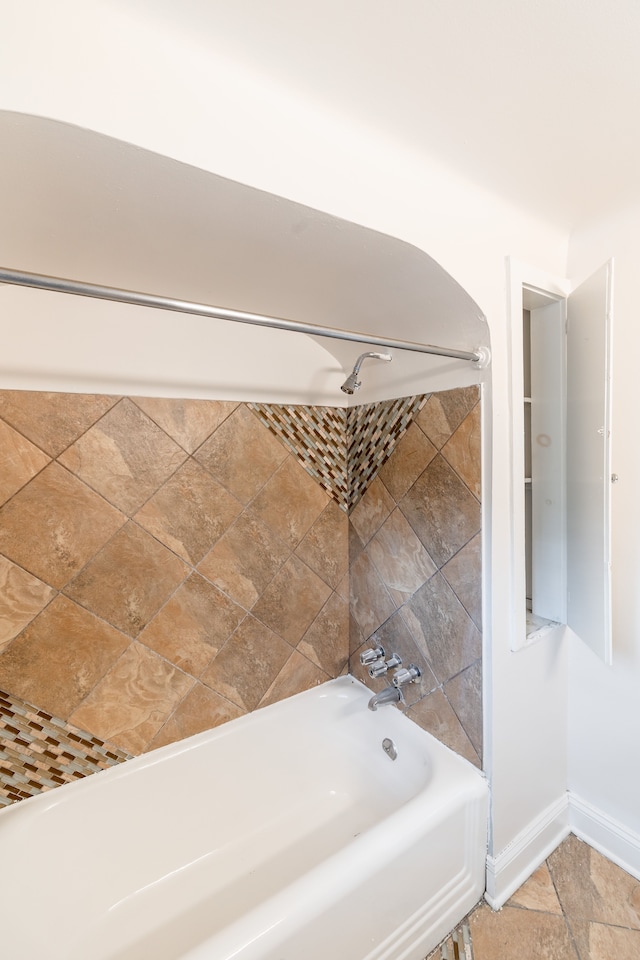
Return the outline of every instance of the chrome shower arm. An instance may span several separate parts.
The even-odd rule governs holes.
[[[392,355],[387,353],[369,352],[365,352],[358,357],[355,363],[352,371],[345,382],[341,386],[342,391],[350,395],[360,388],[361,383],[358,379],[358,375],[362,364],[365,359],[370,358],[382,360],[388,362],[392,361]]]

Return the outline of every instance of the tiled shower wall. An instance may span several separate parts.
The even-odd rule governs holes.
[[[1,586],[0,689],[114,748],[133,755],[202,730],[340,674],[348,657],[347,520],[344,512],[245,404],[11,392],[0,393],[0,503],[0,580]],[[11,743],[25,755],[34,750],[24,732]],[[14,714],[9,726],[20,729]]]
[[[365,648],[381,644],[388,656],[397,651],[405,665],[416,664],[423,674],[419,682],[404,688],[409,716],[475,765],[482,765],[482,693],[480,505],[481,480],[479,387],[472,387],[432,394],[421,407],[408,430],[350,514],[351,672],[378,692],[390,679],[371,680],[359,663],[359,653]]]
[[[396,584],[379,555],[389,537],[402,536],[395,513],[420,532],[419,502],[427,466],[416,472],[414,497],[401,488],[418,465],[413,440],[420,434],[434,450],[430,459],[450,463],[463,435],[462,424],[478,403],[476,388],[440,395],[439,414],[451,428],[446,441],[428,440],[425,428],[436,407],[433,396],[370,406],[366,414],[315,408],[0,391],[0,688],[8,694],[0,701],[4,732],[0,746],[0,802],[18,798],[215,725],[335,676],[346,670],[348,655],[348,586],[351,578],[355,646],[374,629],[398,631],[397,610],[416,644],[416,658],[431,656],[414,623],[434,612],[420,589]],[[429,702],[439,709],[443,738],[454,736],[437,695],[453,706],[456,683],[463,704],[457,712],[464,723],[465,696],[477,701],[477,690],[468,688],[478,659],[444,678],[441,669],[429,676]],[[417,560],[421,588],[449,563],[449,583],[454,563],[438,558]],[[466,541],[454,550],[461,576],[470,582],[474,547]],[[418,722],[434,728],[434,713],[416,705],[410,709]],[[352,511],[352,566],[349,572],[347,505],[357,504]],[[377,576],[394,607],[383,606]],[[459,482],[466,467],[452,464]],[[449,523],[459,508],[451,500]],[[361,571],[368,562],[370,581]]]

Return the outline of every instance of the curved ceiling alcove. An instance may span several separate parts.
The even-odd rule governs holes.
[[[470,351],[488,345],[489,333],[481,311],[459,284],[425,253],[406,242],[106,136],[56,120],[0,111],[0,174],[3,185],[0,260],[1,266],[368,334]],[[33,355],[35,328],[30,329],[28,314],[50,311],[41,350],[56,353],[56,336],[72,342],[65,385],[72,381],[75,367],[85,365],[87,377],[98,383],[101,369],[89,358],[98,353],[107,365],[121,363],[120,378],[124,387],[138,376],[154,394],[166,387],[169,395],[225,395],[254,400],[253,390],[264,400],[345,405],[348,399],[338,390],[345,372],[366,346],[171,314],[160,318],[161,311],[103,303],[5,286],[1,293],[21,322],[13,325],[2,372],[7,386]],[[482,377],[475,364],[397,350],[393,364],[371,365],[358,403],[477,381]],[[136,356],[147,350],[153,364],[155,354],[171,357],[172,375],[136,374]],[[72,321],[83,324],[75,334],[64,326]],[[153,336],[172,340],[158,347]]]

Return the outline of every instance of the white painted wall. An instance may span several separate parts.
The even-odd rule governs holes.
[[[636,834],[636,842],[640,845],[640,535],[640,445],[638,438],[637,384],[640,349],[640,326],[638,322],[638,252],[640,248],[640,205],[636,204],[617,214],[575,233],[570,242],[569,269],[576,280],[588,275],[613,254],[615,260],[613,342],[613,388],[612,469],[621,479],[612,488],[613,666],[607,667],[577,640],[572,641],[570,657],[569,728],[570,758],[570,788],[577,796]]]
[[[492,569],[485,609],[487,692],[487,769],[493,780],[493,854],[497,854],[546,809],[564,795],[567,779],[566,742],[566,651],[562,641],[543,642],[514,654],[510,651],[511,547],[510,413],[507,368],[506,255],[510,255],[556,275],[565,273],[567,244],[564,234],[453,174],[425,154],[418,155],[372,131],[359,128],[357,118],[348,123],[260,75],[239,67],[220,50],[216,56],[194,46],[177,48],[172,34],[160,25],[93,0],[68,0],[56,4],[35,0],[27,5],[5,4],[0,42],[0,108],[36,114],[85,126],[401,238],[428,252],[467,290],[488,317],[493,347],[492,389],[486,391],[485,418],[485,542]],[[7,319],[18,337],[30,314],[26,299]],[[428,340],[428,330],[393,328],[394,335]],[[60,368],[64,371],[65,349],[51,340],[51,349],[60,351]],[[232,373],[242,382],[241,360]],[[96,391],[102,388],[95,372]],[[275,338],[268,354],[277,350]]]
[[[51,307],[64,318],[65,342],[96,347],[104,380],[120,391],[119,355],[102,344],[110,312],[116,313],[111,332],[132,379],[138,357],[145,359],[139,373],[152,390],[205,389],[226,398],[239,385],[233,363],[242,364],[242,382],[267,400],[347,405],[339,387],[358,354],[384,345],[393,355],[392,365],[368,364],[357,402],[424,392],[428,381],[432,389],[478,382],[478,364],[419,354],[371,341],[371,336],[393,341],[396,327],[428,333],[432,343],[474,352],[489,345],[488,327],[477,304],[432,258],[412,244],[110,137],[69,124],[0,109],[0,183],[12,184],[3,197],[0,264],[28,267],[34,273],[89,282],[289,320],[321,328],[334,327],[367,335],[363,344],[319,337],[314,359],[313,345],[291,336],[273,338],[277,362],[265,362],[263,340],[254,327],[189,319],[176,313],[139,316],[124,310],[126,335],[117,320],[120,311],[95,312],[89,304]],[[30,338],[32,365],[40,371],[42,389],[56,387],[59,373],[51,346],[57,326],[49,321],[49,336]],[[77,389],[96,359],[79,355],[74,383],[75,358],[69,354],[65,389]],[[0,377],[24,369],[17,343],[11,339],[0,355]],[[193,353],[196,342],[201,356],[200,375],[184,376],[179,360]],[[31,300],[48,312],[51,298]],[[169,361],[159,360],[163,349]]]

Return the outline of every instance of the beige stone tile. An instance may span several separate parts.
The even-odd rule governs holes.
[[[346,513],[331,499],[296,549],[296,555],[301,559],[332,588],[337,588],[347,573],[348,567],[348,527],[349,523]]]
[[[336,592],[344,599],[348,601],[349,599],[349,576],[347,571],[336,587]]]
[[[118,401],[118,397],[98,395],[58,393],[53,392],[0,390],[0,416],[40,448],[52,457],[56,457],[99,419]]]
[[[478,629],[482,629],[482,568],[481,535],[480,532],[468,542],[442,569],[442,573],[473,620]]]
[[[362,497],[354,508],[349,513],[350,520],[363,545],[366,545],[379,529],[395,507],[395,502],[380,479],[376,477],[371,483]]]
[[[366,551],[374,564],[395,603],[399,606],[422,586],[436,571],[436,566],[400,510],[396,508],[387,519],[366,547]]]
[[[543,863],[509,900],[507,905],[524,907],[531,910],[535,910],[561,916],[562,910],[549,871],[547,864]]]
[[[455,388],[451,390],[431,394],[427,402],[418,413],[415,421],[435,446],[439,449],[447,442],[453,433],[479,400],[479,386],[471,386],[464,388]]]
[[[350,612],[349,621],[349,650],[350,662],[352,659],[356,651],[363,646],[365,638],[359,625],[351,613]]]
[[[59,596],[11,643],[0,658],[0,687],[65,720],[102,678],[130,643],[129,638],[64,597]]]
[[[54,595],[53,589],[0,555],[0,654],[13,638],[17,636],[42,610]]]
[[[181,740],[217,726],[243,715],[245,711],[198,681],[167,720],[147,748],[152,750]]]
[[[305,656],[323,670],[329,677],[336,677],[341,673],[348,659],[349,649],[349,603],[334,592],[330,597],[299,643],[297,649]]]
[[[318,614],[331,593],[330,588],[314,572],[295,556],[291,556],[284,566],[278,572],[252,610],[253,615],[292,645],[297,644]]]
[[[480,500],[481,494],[481,431],[480,404],[477,404],[460,425],[452,436],[442,448],[442,454],[474,495]]]
[[[353,564],[363,551],[364,549],[364,545],[352,522],[349,519],[348,534],[348,559],[350,564]]]
[[[252,504],[255,514],[273,530],[283,542],[287,543],[291,550],[295,549],[328,504],[330,497],[290,454],[256,496]]]
[[[591,879],[603,903],[607,903],[607,909],[593,919],[600,919],[604,922],[618,924],[640,930],[640,882],[595,850],[591,850]]]
[[[402,612],[418,648],[432,668],[439,682],[444,683],[482,658],[482,636],[441,574],[436,574],[403,606]],[[452,638],[456,638],[456,642],[452,644]]]
[[[132,398],[137,406],[185,450],[191,454],[217,429],[238,406],[237,401],[225,401],[178,399],[146,398]]]
[[[400,503],[400,508],[432,558],[439,567],[443,565],[481,530],[480,504],[442,456],[438,455],[429,465]]]
[[[125,522],[125,517],[118,511],[57,463],[52,462],[0,509],[0,552],[45,582],[59,589],[64,586]]]
[[[483,755],[483,723],[482,700],[482,661],[477,661],[447,682],[444,686],[444,692],[462,724],[481,760]]]
[[[210,474],[193,459],[182,465],[135,515],[133,519],[189,564],[197,565],[242,511],[242,506],[238,500],[212,478]]]
[[[292,646],[249,614],[202,674],[201,681],[209,687],[245,710],[253,710],[261,700],[292,653]]]
[[[441,689],[436,689],[410,707],[407,715],[423,729],[430,733],[448,747],[468,760],[476,766],[481,768],[481,762],[472,744]]]
[[[0,419],[0,505],[4,503],[20,489],[50,462],[50,458],[31,442]]]
[[[65,594],[130,636],[135,638],[186,577],[190,569],[184,563],[133,522],[128,522],[66,588]]]
[[[640,930],[640,883],[620,868],[575,836],[570,835],[547,860],[562,907],[569,920],[580,919],[618,925]]]
[[[400,440],[389,458],[379,470],[378,475],[396,503],[400,501],[436,454],[436,448],[426,436],[416,423],[411,423],[404,437]]]
[[[311,662],[298,651],[294,651],[260,702],[261,707],[277,702],[316,686],[331,678],[315,664]]]
[[[640,955],[640,931],[636,929],[631,929],[571,918],[569,924],[582,960],[637,960]]]
[[[469,920],[474,960],[542,960],[579,960],[564,917],[506,906],[496,913],[486,905],[482,905],[473,912]]]
[[[137,756],[144,750],[193,685],[193,679],[180,671],[143,645],[134,641],[70,718],[71,723]]]
[[[350,612],[358,624],[364,638],[368,638],[376,630],[395,612],[396,606],[368,554],[363,553],[350,565]]]
[[[130,516],[159,488],[186,458],[186,453],[154,423],[129,398],[124,398],[59,457],[60,462],[114,505]]]
[[[218,541],[198,566],[199,572],[246,609],[251,609],[290,555],[289,547],[262,521],[248,508]]]
[[[245,505],[250,502],[282,463],[288,455],[284,446],[245,405],[241,404],[194,454],[195,458],[224,486]]]
[[[235,603],[212,584],[194,572],[180,587],[139,635],[140,641],[173,663],[185,672],[197,677],[204,669],[235,630],[246,614],[244,609]]]

